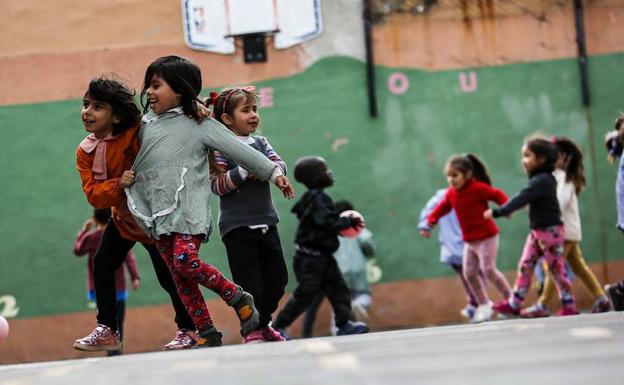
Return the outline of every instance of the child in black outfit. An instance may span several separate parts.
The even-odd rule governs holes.
[[[314,156],[300,158],[295,165],[294,174],[296,180],[306,186],[308,190],[295,205],[291,211],[296,214],[300,222],[296,232],[296,253],[293,260],[294,270],[298,284],[291,297],[275,319],[274,328],[283,332],[297,317],[309,307],[318,292],[323,292],[329,300],[334,311],[338,335],[359,334],[368,332],[369,328],[365,323],[355,322],[351,309],[350,292],[340,271],[337,262],[333,256],[339,245],[338,235],[339,231],[351,227],[359,227],[363,225],[359,218],[351,217],[340,217],[332,200],[323,190],[333,185],[333,175],[323,158]]]

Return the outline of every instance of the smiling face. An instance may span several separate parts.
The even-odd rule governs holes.
[[[98,138],[104,137],[113,131],[114,124],[119,123],[120,119],[114,114],[111,105],[108,103],[93,99],[88,94],[83,97],[83,103],[81,111],[81,117],[86,131],[94,134]]]
[[[181,96],[175,92],[165,80],[159,75],[155,74],[152,78],[146,91],[147,100],[150,107],[156,114],[161,114],[169,110],[181,106]]]
[[[256,131],[260,123],[257,104],[254,97],[240,98],[238,104],[234,109],[231,115],[225,113],[221,116],[223,121],[237,136],[247,136]]]
[[[543,164],[543,160],[541,160],[536,156],[534,152],[529,149],[525,144],[522,148],[522,155],[521,162],[524,169],[527,174],[530,174]]]
[[[467,175],[456,168],[452,167],[448,167],[446,173],[446,178],[449,185],[450,186],[458,190],[461,189],[469,178]]]

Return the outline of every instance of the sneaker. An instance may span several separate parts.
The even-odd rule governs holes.
[[[595,302],[592,308],[592,313],[597,313],[608,312],[612,310],[611,304],[607,298],[605,297],[607,296],[601,296],[601,298],[598,298]]]
[[[486,303],[487,304],[479,305],[474,312],[472,319],[472,323],[480,323],[484,322],[491,321],[493,313],[492,305],[491,301]]]
[[[239,319],[241,327],[240,331],[243,336],[245,336],[253,331],[257,328],[259,321],[259,313],[254,305],[254,300],[251,294],[242,290],[241,286],[238,286],[234,295],[227,303],[230,306],[234,308]]]
[[[265,342],[271,342],[286,341],[287,339],[283,336],[281,332],[272,328],[271,326],[264,327],[261,331],[263,337]]]
[[[94,330],[88,336],[76,340],[73,345],[73,348],[82,351],[105,351],[122,350],[122,345],[118,332],[103,324],[98,324]]]
[[[550,311],[546,305],[541,305],[536,303],[535,305],[525,308],[520,310],[520,316],[523,318],[540,318],[552,316],[551,315]]]
[[[165,345],[164,348],[165,351],[191,349],[197,346],[197,341],[193,335],[195,333],[187,328],[178,330],[174,339]]]
[[[619,289],[617,284],[608,284],[604,286],[605,293],[607,293],[611,301],[612,306],[615,311],[620,311],[624,310],[624,293]]]
[[[471,304],[467,304],[464,308],[460,310],[460,313],[463,317],[469,319],[467,320],[472,320],[475,314],[477,307]]]
[[[520,313],[519,308],[514,308],[509,304],[508,300],[503,300],[493,305],[493,310],[500,314],[507,315],[519,315]]]
[[[197,342],[197,348],[201,348],[214,347],[222,346],[222,333],[219,332],[213,324],[212,326],[199,332],[198,334],[199,338]]]
[[[579,313],[577,306],[574,304],[570,305],[568,305],[561,308],[557,313],[558,316],[578,315]]]
[[[369,329],[368,325],[362,322],[356,321],[347,321],[347,323],[340,327],[338,327],[337,336],[346,335],[360,334],[367,333]]]
[[[285,328],[281,328],[275,327],[274,329],[271,325],[271,328],[281,335],[284,339],[284,340],[288,341],[292,340],[292,336],[289,334]]]
[[[265,340],[262,331],[258,330],[255,330],[250,333],[244,336],[243,340],[243,344],[260,343],[265,342]]]

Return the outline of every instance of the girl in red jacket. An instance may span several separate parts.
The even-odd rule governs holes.
[[[492,303],[489,298],[485,287],[479,276],[480,269],[502,294],[503,298],[508,298],[511,292],[509,283],[505,277],[496,267],[496,260],[499,244],[498,228],[492,219],[484,219],[483,213],[489,209],[489,201],[493,201],[500,205],[504,204],[508,199],[504,192],[491,186],[491,180],[483,163],[473,153],[459,156],[453,156],[446,162],[445,173],[450,187],[442,201],[436,206],[427,219],[429,226],[433,227],[440,218],[455,209],[462,232],[464,242],[463,269],[463,274],[470,284],[479,304],[472,322],[482,322],[491,320],[493,312]],[[424,229],[420,233],[427,238],[430,234],[430,230]]]

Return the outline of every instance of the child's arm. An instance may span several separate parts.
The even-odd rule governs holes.
[[[435,195],[428,200],[424,208],[420,212],[418,228],[421,234],[426,237],[429,237],[432,229],[428,222],[428,218],[433,210],[445,196],[446,190],[441,189],[437,191]]]
[[[87,158],[85,153],[79,148],[77,152],[77,168],[80,175],[83,190],[90,205],[96,208],[108,208],[122,203],[125,198],[123,190],[119,185],[119,178],[112,178],[105,180],[95,180],[91,168],[92,166]]]
[[[227,196],[241,186],[247,180],[247,172],[239,166],[236,167],[231,170],[227,170],[227,160],[219,151],[213,151],[214,158],[221,172],[219,173],[211,173],[210,179],[211,191],[215,194],[221,196]]]
[[[259,179],[263,181],[268,181],[275,182],[276,178],[282,174],[277,172],[278,166],[258,151],[237,139],[233,133],[214,119],[206,119],[200,125],[203,130],[204,134],[202,139],[205,145],[220,152],[225,156],[233,160]]]
[[[263,143],[264,153],[269,159],[277,164],[281,171],[283,175],[287,175],[287,166],[286,164],[279,155],[273,148],[265,137],[261,137],[262,145]]]
[[[344,217],[340,216],[333,202],[329,196],[323,193],[315,195],[313,203],[314,207],[310,210],[312,214],[311,218],[316,226],[331,229],[337,233],[341,230],[351,227],[361,226],[361,222],[359,218],[351,217]]]
[[[432,227],[438,222],[440,218],[449,213],[453,208],[451,203],[448,197],[449,190],[447,190],[443,197],[440,201],[433,209],[427,217],[427,224],[430,228],[428,230],[424,229],[421,229],[421,235],[428,237],[430,236],[430,232]]]
[[[368,258],[374,257],[375,253],[375,245],[372,234],[371,232],[364,229],[360,236],[358,238],[359,244],[363,254]]]
[[[80,230],[74,243],[73,251],[75,255],[79,257],[85,255],[94,250],[100,245],[98,245],[90,228],[91,220],[87,220],[83,226],[84,227]]]
[[[136,263],[136,258],[132,250],[129,250],[125,259],[124,263],[129,274],[130,274],[131,282],[133,290],[138,290],[140,279],[137,262]]]
[[[542,181],[546,180],[539,177],[535,177],[530,180],[528,185],[506,203],[498,208],[491,210],[491,217],[496,218],[502,216],[507,216],[538,198],[542,195]],[[486,213],[490,211],[489,209]]]
[[[618,167],[618,171],[616,179],[616,191],[617,221],[618,221],[617,225],[620,230],[624,231],[624,156],[622,156],[619,163]]]
[[[507,195],[501,190],[492,186],[485,184],[487,191],[488,200],[493,201],[498,205],[500,206],[505,204],[509,199]]]

